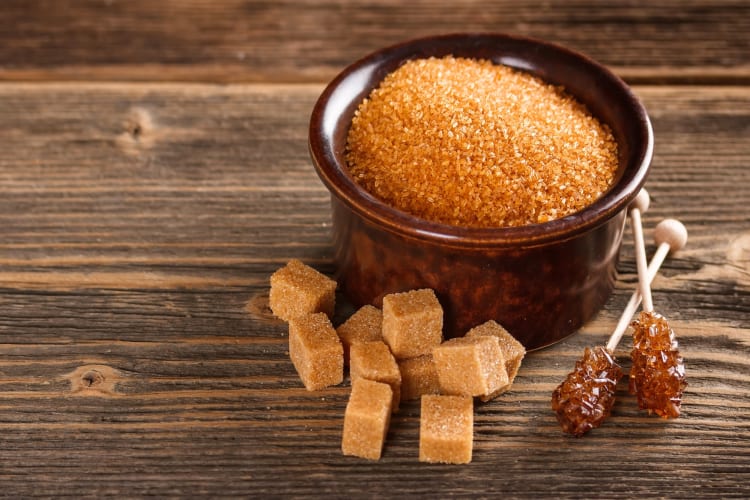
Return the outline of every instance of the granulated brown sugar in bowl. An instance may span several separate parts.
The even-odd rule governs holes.
[[[471,328],[492,319],[505,327],[529,351],[550,345],[574,333],[603,307],[615,286],[616,268],[629,205],[643,186],[650,169],[654,139],[646,110],[628,86],[612,72],[587,56],[544,41],[493,33],[457,33],[415,39],[374,51],[343,69],[324,89],[310,114],[309,147],[313,166],[331,195],[331,222],[335,274],[341,294],[356,307],[366,304],[380,305],[385,295],[413,289],[432,288],[444,311],[444,337],[462,336]],[[562,87],[608,128],[617,143],[617,172],[604,193],[576,212],[544,223],[506,227],[445,224],[411,214],[377,197],[356,181],[348,161],[347,141],[356,109],[387,77],[411,60],[451,56],[503,65],[534,76],[551,85]],[[440,195],[463,189],[461,182],[441,183],[428,179],[410,183],[416,186],[440,186]],[[577,160],[587,133],[571,134],[580,144],[570,153]],[[509,138],[529,140],[508,126],[504,126]],[[500,203],[481,203],[479,209],[501,210]],[[480,83],[464,74],[456,92],[464,85]],[[487,132],[480,126],[467,128],[467,138],[475,139],[474,131]],[[394,116],[393,130],[400,130],[395,139],[407,135]],[[520,206],[511,193],[503,191],[499,196]],[[575,167],[581,178],[591,183],[592,176]],[[422,133],[421,145],[438,134]],[[440,168],[428,162],[430,177]],[[544,183],[559,190],[563,181]],[[537,106],[529,108],[537,115],[545,115]],[[393,114],[406,112],[396,105]],[[416,103],[411,102],[408,109],[416,111]]]
[[[347,162],[354,179],[369,192],[394,207],[427,220],[466,227],[511,227],[546,222],[574,213],[591,204],[610,187],[618,167],[617,144],[608,127],[592,116],[584,106],[564,91],[526,73],[488,61],[447,56],[409,60],[387,76],[357,108],[347,139]]]

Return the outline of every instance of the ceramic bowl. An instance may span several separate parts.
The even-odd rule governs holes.
[[[340,289],[355,306],[370,304],[380,306],[384,294],[420,288],[433,288],[444,309],[444,336],[461,336],[469,329],[493,318],[531,350],[547,346],[575,332],[604,306],[614,287],[618,259],[628,207],[646,181],[653,149],[653,134],[646,110],[625,83],[610,71],[584,55],[548,42],[500,34],[452,34],[414,40],[379,50],[348,66],[326,87],[313,108],[309,131],[309,149],[316,171],[331,194],[335,262]],[[609,126],[618,144],[619,166],[613,185],[601,198],[579,212],[547,223],[508,228],[471,228],[434,223],[402,212],[375,198],[358,185],[349,174],[345,159],[346,139],[355,108],[387,75],[409,59],[447,56],[488,59],[530,73],[554,85],[559,85],[587,106],[591,113]]]

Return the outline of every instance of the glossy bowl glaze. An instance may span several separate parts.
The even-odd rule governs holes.
[[[616,267],[626,219],[626,209],[644,184],[652,156],[653,134],[646,111],[625,83],[604,67],[585,56],[556,45],[531,39],[497,34],[454,34],[413,40],[374,52],[343,70],[324,90],[312,112],[309,134],[310,153],[318,174],[331,193],[334,245],[339,287],[355,306],[366,304],[380,305],[384,294],[425,287],[434,289],[445,311],[444,332],[446,337],[463,335],[468,329],[493,318],[531,350],[554,343],[576,331],[603,307],[615,285]],[[402,212],[375,198],[356,183],[348,172],[345,157],[347,136],[355,108],[387,75],[409,59],[446,55],[486,59],[534,74],[551,84],[560,85],[588,107],[589,111],[610,127],[618,144],[619,166],[613,186],[597,202],[574,214],[547,223],[509,228],[468,228],[431,222]]]

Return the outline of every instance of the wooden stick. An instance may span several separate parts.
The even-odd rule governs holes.
[[[647,268],[647,279],[650,285],[668,254],[682,249],[687,244],[687,230],[682,223],[674,219],[665,219],[656,226],[654,233],[654,239],[658,247]],[[616,326],[606,346],[607,350],[612,354],[628,327],[641,301],[640,289],[636,289],[633,293]]]
[[[641,217],[641,213],[647,210],[649,203],[649,197],[646,190],[642,189],[630,208],[631,225],[633,233],[638,276],[639,289],[641,294],[644,312],[653,312],[653,305],[650,287],[650,281],[648,278],[648,266],[647,262]]]

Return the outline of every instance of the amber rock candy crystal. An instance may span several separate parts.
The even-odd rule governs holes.
[[[675,418],[679,416],[683,391],[687,385],[683,360],[673,331],[664,317],[655,312],[642,312],[637,320],[632,323],[634,348],[631,353],[632,364],[629,380],[629,391],[637,396],[639,407],[664,418]]]
[[[620,367],[610,353],[602,346],[598,346],[592,349],[586,348],[582,359],[576,362],[575,369],[568,376],[554,391],[552,397],[552,407],[564,432],[571,434],[578,437],[592,429],[600,426],[610,413],[615,401],[615,389],[618,382],[623,375]]]

